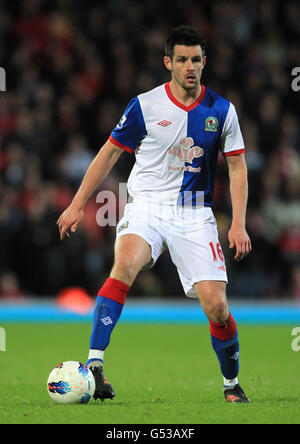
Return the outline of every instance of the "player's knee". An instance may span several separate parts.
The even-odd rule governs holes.
[[[229,314],[227,302],[222,298],[214,298],[216,299],[212,300],[207,309],[206,313],[209,320],[216,323],[221,323],[225,322]]]
[[[217,323],[221,323],[225,322],[229,314],[229,310],[227,302],[226,293],[226,289],[225,285],[216,284],[213,282],[200,282],[195,288],[200,302],[203,309],[209,321]]]
[[[125,257],[122,257],[116,258],[112,269],[111,276],[115,278],[120,280],[128,285],[132,285],[133,282],[139,270],[139,266],[135,262],[133,258],[124,256]]]

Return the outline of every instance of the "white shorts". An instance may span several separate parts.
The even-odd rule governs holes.
[[[175,206],[161,205],[136,200],[126,205],[124,215],[117,225],[116,232],[116,238],[128,234],[135,234],[144,238],[151,247],[152,261],[143,270],[150,269],[155,263],[164,250],[168,249],[172,260],[176,267],[186,296],[196,298],[196,294],[193,287],[196,282],[210,280],[223,281],[227,283],[226,267],[222,250],[218,238],[217,224],[211,208],[203,207],[198,209]]]

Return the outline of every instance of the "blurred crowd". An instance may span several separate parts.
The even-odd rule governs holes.
[[[207,40],[207,64],[203,77],[204,84],[232,101],[236,107],[245,141],[249,178],[249,196],[247,226],[254,251],[238,265],[234,261],[227,237],[231,216],[226,160],[220,155],[214,209],[226,258],[229,277],[228,295],[235,298],[276,299],[300,299],[300,128],[299,123],[300,93],[292,90],[292,68],[300,64],[300,6],[297,0],[236,0],[204,2],[189,0],[174,0],[170,2],[155,0],[40,0],[12,1],[0,0],[0,65],[6,69],[6,92],[0,92],[0,298],[19,299],[34,295],[45,297],[55,295],[63,288],[70,286],[84,287],[92,296],[96,294],[112,267],[115,227],[99,227],[96,223],[96,214],[101,204],[96,202],[96,193],[88,202],[82,227],[72,237],[60,242],[56,222],[60,214],[71,201],[89,164],[118,121],[131,97],[170,80],[162,62],[164,43],[171,27],[187,24],[197,27]],[[151,271],[140,273],[131,290],[131,296],[182,296],[183,292],[175,268],[166,251]],[[100,189],[118,192],[119,182],[125,182],[134,162],[134,157],[125,152]]]

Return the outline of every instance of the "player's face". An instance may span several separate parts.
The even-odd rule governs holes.
[[[202,49],[200,45],[193,46],[175,45],[174,49],[173,58],[167,57],[164,58],[165,65],[172,73],[172,80],[175,80],[183,89],[187,91],[199,88],[201,79],[202,72],[206,62],[206,58],[203,54]]]

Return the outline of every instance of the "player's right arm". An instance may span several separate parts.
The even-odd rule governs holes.
[[[59,228],[60,237],[61,241],[66,235],[69,236],[69,231],[70,229],[73,233],[77,228],[84,215],[84,207],[87,201],[96,188],[101,184],[117,161],[124,150],[115,145],[109,140],[108,140],[99,151],[91,163],[86,173],[78,190],[71,203],[61,215],[57,221],[57,224]]]
[[[65,235],[69,236],[68,230],[74,232],[84,215],[84,207],[86,202],[91,195],[106,177],[124,150],[132,154],[146,133],[145,125],[139,101],[137,97],[131,100],[126,109],[124,114],[119,122],[112,132],[108,140],[100,150],[90,165],[78,190],[71,204],[62,214],[57,222],[59,229],[61,239],[64,239]]]

